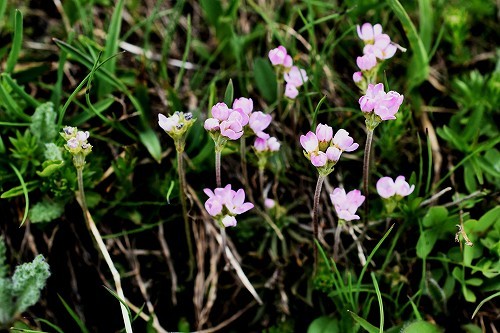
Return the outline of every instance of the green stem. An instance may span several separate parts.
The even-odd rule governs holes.
[[[373,129],[367,128],[367,137],[365,147],[364,157],[363,170],[363,191],[365,196],[364,209],[364,216],[365,226],[367,223],[368,218],[369,198],[369,191],[368,191],[370,172],[370,163],[371,149],[373,138]]]
[[[318,253],[318,248],[315,241],[316,239],[319,243],[318,234],[318,222],[319,208],[319,204],[322,186],[325,178],[325,176],[319,174],[314,195],[313,206],[313,232],[314,240],[313,238],[314,248],[314,271],[316,272],[317,267]]]
[[[186,185],[184,167],[183,158],[183,154],[181,150],[177,150],[177,160],[179,183],[179,195],[181,203],[185,229],[186,238],[189,256],[189,273],[188,280],[191,280],[193,275],[194,269],[194,255],[192,242],[191,237],[191,232],[187,210],[186,193]]]
[[[259,178],[259,183],[261,194],[263,205],[265,201],[264,192],[264,167],[259,167],[259,174],[258,172]]]
[[[114,280],[117,294],[121,301],[125,302],[126,301],[121,284],[120,276],[115,266],[100,234],[89,212],[84,191],[83,178],[83,165],[76,167],[79,192],[80,204],[84,214],[84,219],[96,242],[99,250],[104,258],[110,270]],[[124,304],[120,301],[120,306],[125,327],[126,333],[133,333],[130,318],[127,309]]]

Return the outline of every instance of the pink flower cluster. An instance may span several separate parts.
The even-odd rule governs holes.
[[[362,81],[364,72],[368,72],[375,68],[379,62],[393,57],[397,50],[400,46],[392,42],[388,35],[382,33],[382,26],[378,24],[373,25],[369,23],[365,23],[361,26],[357,25],[357,33],[359,37],[365,44],[363,51],[363,56],[357,57],[356,62],[361,71],[355,72],[353,75],[353,80],[357,83]]]
[[[270,137],[266,139],[258,137],[257,137],[254,144],[254,147],[257,152],[274,152],[278,151],[280,147],[280,143],[278,141],[275,137]]]
[[[373,112],[383,120],[396,119],[395,115],[403,102],[404,96],[394,91],[385,92],[383,83],[379,83],[375,85],[369,84],[365,95],[359,99],[359,104],[362,111],[368,113]]]
[[[297,67],[298,66],[293,66],[293,60],[290,55],[287,54],[287,50],[284,46],[280,46],[277,48],[273,49],[269,52],[268,56],[273,66],[278,66],[283,69],[284,75],[284,79],[286,83],[285,92],[285,96],[291,99],[295,99],[298,94],[298,88],[308,81],[308,77],[306,71]]]
[[[216,219],[224,227],[236,226],[237,222],[235,216],[243,213],[253,208],[253,204],[249,202],[245,202],[245,194],[243,188],[236,191],[232,190],[230,184],[229,184],[223,188],[217,188],[213,191],[207,188],[203,190],[209,197],[205,203],[205,207],[208,213]]]
[[[396,196],[396,199],[400,199],[411,194],[415,190],[415,185],[410,186],[408,182],[406,182],[404,176],[398,176],[395,181],[389,177],[383,177],[379,179],[376,185],[377,191],[379,195],[383,198],[387,199]]]
[[[305,151],[304,154],[311,162],[315,167],[332,167],[339,159],[343,151],[350,152],[356,150],[359,146],[359,144],[355,143],[352,137],[350,137],[348,132],[343,129],[338,130],[334,136],[333,134],[333,130],[330,126],[319,123],[316,129],[316,134],[310,131],[305,135],[301,135],[300,142]]]
[[[343,188],[335,188],[330,197],[335,209],[339,219],[346,221],[357,220],[361,218],[355,214],[357,209],[361,206],[365,199],[365,195],[364,197],[359,190],[353,190],[347,193]]]
[[[231,109],[224,103],[218,103],[212,107],[211,111],[212,117],[207,119],[204,124],[204,128],[211,132],[215,132],[220,131],[220,134],[225,137],[232,140],[237,140],[244,134],[245,126],[248,126],[255,135],[260,138],[268,139],[270,135],[263,131],[268,127],[272,120],[272,116],[261,111],[253,111],[253,102],[251,98],[240,97],[242,98],[235,99]]]

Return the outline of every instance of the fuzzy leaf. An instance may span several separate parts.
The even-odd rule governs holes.
[[[58,133],[57,129],[56,120],[57,114],[54,110],[53,102],[47,102],[37,107],[34,113],[31,118],[31,122],[30,129],[33,135],[37,138],[39,143],[45,143],[52,142],[56,137]]]

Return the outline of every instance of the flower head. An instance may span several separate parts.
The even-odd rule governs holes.
[[[385,60],[393,57],[397,50],[397,46],[391,42],[391,40],[389,36],[385,34],[382,34],[375,37],[373,44],[366,44],[362,52],[366,55],[372,55],[381,60]]]
[[[319,123],[316,129],[316,134],[310,131],[305,135],[300,135],[300,142],[304,150],[304,155],[310,160],[313,165],[317,167],[320,174],[327,175],[332,171],[334,166],[338,161],[343,151],[351,152],[355,150],[360,146],[350,137],[348,132],[342,129],[338,130],[334,136],[333,134],[333,130],[330,126]]]
[[[228,106],[224,103],[220,102],[213,106],[211,110],[212,116],[220,121],[222,121],[227,120],[232,110],[228,108]]]
[[[365,199],[365,195],[364,197],[359,190],[353,190],[348,193],[347,194],[343,188],[335,188],[330,197],[335,209],[339,219],[346,221],[357,220],[361,218],[355,214],[357,209],[361,206]]]
[[[270,137],[267,139],[257,137],[254,143],[254,147],[257,152],[274,152],[279,150],[280,146],[280,144],[275,137]]]
[[[296,66],[292,66],[289,72],[284,74],[284,79],[287,83],[292,85],[296,87],[300,87],[301,86],[306,82],[308,81],[308,77],[306,72],[304,69],[300,69]]]
[[[249,202],[245,202],[245,194],[243,189],[236,191],[232,190],[230,184],[222,188],[217,188],[213,191],[207,188],[203,190],[209,197],[205,203],[205,207],[208,213],[216,219],[222,227],[236,226],[237,222],[235,216],[243,213],[253,208],[253,204]]]
[[[296,86],[292,85],[294,84],[287,83],[285,87],[285,92],[284,94],[287,98],[294,99],[297,97],[299,92]]]
[[[272,120],[272,116],[268,114],[266,114],[261,111],[256,111],[251,114],[249,120],[249,126],[255,134],[259,137],[267,139],[269,135],[263,132],[270,124]]]
[[[373,43],[374,39],[381,34],[382,34],[382,27],[380,24],[376,24],[372,26],[373,25],[369,23],[365,23],[361,26],[357,25],[357,33],[360,39],[361,39],[366,43]]]
[[[357,57],[356,62],[359,68],[363,71],[368,71],[374,68],[377,64],[377,59],[375,55],[371,54],[366,54],[360,57]]]
[[[380,196],[385,199],[392,198],[390,197],[396,196],[396,199],[399,200],[406,196],[410,195],[414,191],[415,185],[409,185],[405,180],[405,176],[398,176],[395,181],[388,177],[383,177],[379,179],[376,185],[377,191]]]
[[[248,116],[252,113],[253,109],[253,99],[249,98],[242,97],[238,99],[235,99],[232,106],[233,110],[238,110],[238,109],[242,111]]]
[[[162,114],[158,114],[158,123],[161,128],[171,137],[175,140],[184,140],[187,133],[196,120],[193,116],[191,112],[186,113],[177,111],[173,114],[168,117]]]
[[[381,82],[375,85],[369,84],[365,95],[359,99],[359,104],[362,111],[365,112],[365,117],[371,117],[371,113],[379,117],[374,121],[377,123],[385,120],[396,119],[395,115],[399,109],[405,97],[394,91],[384,92],[384,86]]]
[[[271,50],[270,49],[268,56],[273,66],[282,66],[288,68],[292,66],[293,61],[290,55],[287,54],[287,50],[284,46],[280,46],[276,48]]]
[[[353,81],[356,83],[361,82],[363,78],[363,76],[362,72],[358,71],[358,72],[353,73]]]

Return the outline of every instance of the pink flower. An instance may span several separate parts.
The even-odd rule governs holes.
[[[363,112],[369,112],[373,111],[378,102],[385,94],[384,89],[384,85],[381,83],[374,85],[369,83],[366,93],[366,95],[362,96],[359,100],[360,107]]]
[[[362,72],[358,71],[358,72],[353,73],[353,81],[356,83],[360,82],[363,78]]]
[[[328,159],[327,154],[321,151],[314,151],[316,152],[312,152],[310,156],[311,163],[316,167],[321,167],[326,165]]]
[[[268,56],[273,66],[281,65],[288,68],[292,66],[293,61],[290,55],[287,54],[287,49],[283,46],[278,46],[280,47],[270,50]]]
[[[383,198],[389,198],[395,195],[402,197],[408,196],[410,194],[414,191],[415,185],[409,185],[405,180],[405,176],[398,176],[394,182],[390,177],[383,177],[377,182],[376,186],[378,194]]]
[[[376,186],[378,194],[383,198],[387,198],[386,199],[395,195],[395,190],[394,181],[389,177],[381,177],[377,182]]]
[[[209,118],[205,120],[204,124],[204,128],[209,131],[218,131],[219,129],[219,120],[218,120],[214,118]]]
[[[159,126],[166,132],[170,132],[171,131],[176,127],[179,122],[180,118],[177,114],[171,115],[173,116],[167,117],[161,113],[157,115],[159,119],[158,122]]]
[[[224,121],[227,120],[232,110],[231,111],[225,103],[217,103],[217,104],[213,106],[211,110],[212,116],[220,121]]]
[[[376,66],[377,64],[377,60],[374,54],[366,54],[360,57],[357,57],[356,62],[358,66],[362,71],[366,71],[370,70]]]
[[[360,107],[363,112],[373,112],[377,115],[383,120],[396,119],[395,115],[403,101],[404,96],[394,91],[390,91],[387,93],[384,92],[384,87],[382,83],[379,83],[375,85],[369,83],[366,93],[366,95],[362,96],[359,100]]]
[[[335,147],[328,147],[326,151],[326,154],[329,161],[333,161],[336,162],[339,160],[342,153],[342,150],[334,146]]]
[[[379,100],[379,102],[374,109],[374,113],[379,116],[383,120],[396,119],[395,115],[397,112],[403,101],[404,98],[405,97],[394,91],[389,91],[384,97],[384,98]]]
[[[284,80],[289,84],[291,84],[296,87],[300,87],[304,83],[308,81],[307,73],[304,69],[300,69],[296,66],[293,66],[290,70],[289,72],[284,74]]]
[[[238,99],[235,99],[232,106],[233,110],[241,109],[247,116],[249,116],[253,110],[253,99],[249,98],[242,97]]]
[[[342,129],[341,129],[336,132],[336,133],[332,140],[335,146],[337,146],[340,150],[344,151],[349,152],[356,150],[359,146],[359,144],[355,143],[354,142],[353,138],[349,136],[349,134],[346,130]]]
[[[272,152],[278,151],[280,148],[280,144],[276,137],[271,137],[267,139],[267,143],[268,149]]]
[[[225,227],[236,225],[236,221],[235,216],[243,213],[253,208],[253,204],[249,202],[244,202],[245,198],[245,194],[243,189],[236,191],[232,190],[230,184],[223,188],[217,188],[213,191],[207,188],[203,190],[209,197],[205,203],[205,208],[210,215],[219,219]]]
[[[369,44],[364,46],[363,52],[365,55],[372,54],[377,58],[383,60],[391,58],[396,52],[397,48],[391,41],[389,36],[385,34],[381,34],[374,39],[374,44]]]
[[[249,122],[249,117],[242,109],[238,108],[239,109],[231,110],[228,120],[235,120],[239,122],[242,126],[246,126]]]
[[[269,209],[272,209],[274,206],[275,208],[276,202],[272,199],[266,198],[264,202],[264,206]]]
[[[365,199],[365,195],[364,197],[359,190],[353,190],[346,194],[345,190],[342,188],[335,188],[330,196],[331,200],[334,205],[335,210],[339,218],[346,221],[357,220],[361,218],[355,214],[357,209],[361,206]]]
[[[255,140],[254,145],[254,147],[256,151],[261,152],[267,150],[267,143],[266,139],[260,138],[259,137]]]
[[[237,221],[235,217],[234,216],[226,215],[222,220],[223,225],[226,227],[233,227],[237,225]]]
[[[357,24],[357,33],[360,39],[361,39],[366,43],[368,43],[373,42],[374,38],[382,34],[382,27],[380,24],[376,24],[372,26],[370,23],[364,23],[361,27]]]
[[[309,131],[306,135],[301,135],[300,138],[300,142],[302,146],[307,153],[310,153],[319,149],[319,144],[318,140],[316,136],[313,132]]]
[[[222,121],[220,124],[220,129],[221,135],[222,135],[232,140],[236,140],[240,138],[243,134],[243,128],[240,122],[236,120],[225,120],[227,121]]]
[[[245,198],[245,194],[243,189],[239,189],[237,192],[233,191],[232,192],[232,197],[230,201],[226,203],[226,206],[230,213],[235,214],[241,214],[253,208],[254,206],[252,203],[248,202],[244,202]]]
[[[255,150],[259,152],[267,151],[274,152],[279,150],[280,146],[280,144],[275,137],[271,137],[267,139],[257,137],[255,141],[254,146]]]
[[[249,126],[257,136],[266,139],[270,136],[262,131],[264,130],[268,127],[272,120],[272,116],[268,114],[266,114],[261,111],[256,111],[251,114],[249,120]]]
[[[291,99],[295,99],[298,95],[299,92],[297,88],[293,84],[287,83],[285,87],[285,91],[284,95],[289,98]]]
[[[322,124],[318,124],[316,130],[316,136],[319,142],[328,142],[332,139],[333,135],[333,130],[330,126]]]

